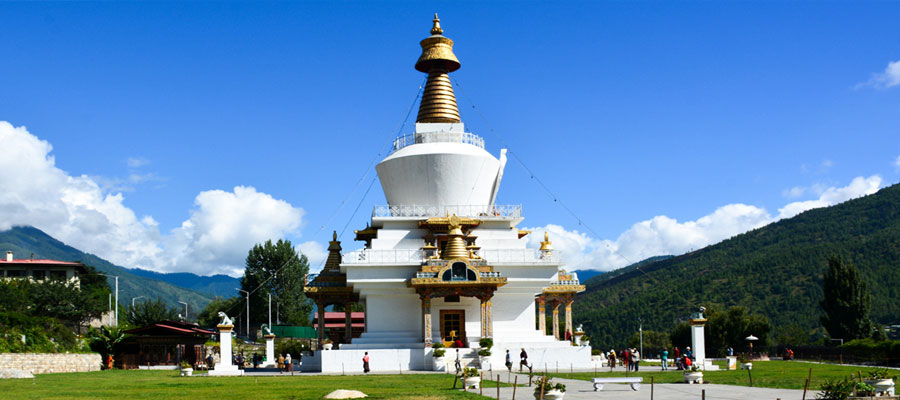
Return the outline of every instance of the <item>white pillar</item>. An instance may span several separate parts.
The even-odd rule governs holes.
[[[695,359],[694,364],[703,369],[705,369],[705,343],[704,328],[706,319],[690,319],[691,328],[692,348],[692,353]]]
[[[220,362],[216,364],[213,370],[209,371],[209,376],[226,376],[243,375],[243,370],[239,369],[236,365],[232,364],[232,344],[231,340],[233,328],[233,325],[218,325],[220,332],[220,352],[221,358]]]
[[[275,335],[265,335],[266,343],[266,362],[261,366],[266,367],[276,367],[276,359],[274,347],[274,341]]]

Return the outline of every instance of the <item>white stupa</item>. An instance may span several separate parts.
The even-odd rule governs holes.
[[[330,304],[359,300],[365,304],[365,332],[359,337],[338,345],[336,350],[320,351],[303,359],[303,370],[334,372],[360,370],[363,353],[369,352],[372,371],[425,370],[433,369],[432,345],[440,341],[449,346],[460,345],[464,363],[475,363],[479,339],[489,337],[494,343],[489,363],[501,369],[507,348],[517,364],[520,350],[525,348],[534,367],[590,369],[590,347],[575,347],[555,325],[550,336],[544,323],[545,304],[550,304],[556,322],[561,304],[566,312],[566,331],[572,333],[571,306],[575,293],[584,290],[577,277],[560,270],[560,260],[546,236],[541,249],[527,248],[524,237],[530,233],[516,228],[523,219],[521,205],[495,205],[506,159],[504,149],[497,158],[484,149],[484,139],[464,129],[448,74],[461,67],[452,51],[453,41],[444,36],[436,15],[430,36],[421,42],[423,52],[415,68],[428,74],[414,133],[395,139],[393,152],[376,166],[388,205],[376,206],[369,226],[356,232],[356,240],[365,241],[365,249],[340,255],[340,242],[333,240],[324,272],[310,282],[306,293],[317,301],[320,311]],[[455,349],[448,349],[449,363],[455,358]]]

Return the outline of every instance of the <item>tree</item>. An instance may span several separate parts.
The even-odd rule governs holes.
[[[738,306],[732,306],[724,312],[714,312],[709,314],[707,324],[705,328],[707,354],[725,356],[725,348],[730,347],[739,348],[747,344],[745,338],[752,334],[759,338],[757,345],[765,346],[769,344],[769,333],[772,327],[765,315],[750,314],[746,307]]]
[[[866,284],[862,279],[856,267],[850,262],[845,262],[841,256],[831,256],[828,261],[829,266],[825,273],[823,283],[824,297],[820,304],[824,312],[821,322],[832,338],[848,341],[854,339],[867,338],[872,335],[873,324],[870,318],[871,302],[871,297]]]
[[[651,352],[655,353],[660,351],[664,348],[672,348],[670,334],[665,332],[650,330],[643,330],[643,348],[645,353],[644,356],[648,356]],[[641,340],[641,335],[639,332],[635,332],[631,337],[628,343],[629,347],[640,348]]]
[[[222,319],[218,316],[218,312],[224,312],[231,317],[237,312],[239,312],[244,309],[238,306],[244,306],[242,297],[233,297],[225,299],[217,297],[210,302],[198,315],[198,325],[205,327],[212,327],[217,325]]]
[[[312,304],[304,294],[305,279],[310,269],[306,255],[299,256],[289,240],[278,240],[274,245],[270,239],[262,244],[257,244],[250,250],[246,260],[246,269],[241,281],[241,290],[251,292],[250,301],[251,324],[257,325],[268,322],[269,310],[269,294],[272,294],[273,305],[276,300],[280,305],[280,320],[289,324],[303,326],[311,325]]]
[[[126,306],[126,319],[128,323],[136,327],[140,327],[155,323],[164,320],[178,320],[178,309],[168,307],[160,297],[153,301],[145,301],[135,303],[134,307]]]

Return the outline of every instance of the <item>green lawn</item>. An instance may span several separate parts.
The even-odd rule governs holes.
[[[856,376],[857,371],[861,371],[865,377],[866,372],[878,368],[863,368],[837,365],[833,364],[818,364],[793,361],[754,361],[752,372],[753,387],[762,387],[796,389],[803,389],[806,379],[812,367],[811,390],[816,390],[828,379],[845,377],[851,375]],[[704,371],[704,382],[719,384],[750,386],[750,378],[747,370],[725,371]],[[628,376],[639,376],[644,378],[644,383],[648,384],[653,376],[654,383],[668,383],[683,382],[682,371],[678,371],[673,368],[669,371],[629,373]],[[547,374],[554,377],[588,380],[595,376],[594,373],[551,373]],[[612,377],[625,376],[625,372],[610,372],[598,371],[597,377]],[[724,364],[715,363],[724,369]]]
[[[336,389],[360,390],[375,399],[487,399],[472,392],[466,393],[459,390],[451,390],[455,376],[448,374],[317,376],[306,375],[263,377],[179,377],[175,371],[162,371],[115,370],[89,373],[53,374],[37,375],[34,381],[30,379],[14,379],[0,380],[0,397],[19,400],[32,399],[240,399],[319,399]],[[496,382],[486,382],[485,394],[495,394]]]

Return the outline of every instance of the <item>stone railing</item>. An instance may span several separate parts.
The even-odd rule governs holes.
[[[482,219],[503,219],[520,218],[522,215],[522,205],[376,205],[373,210],[372,218],[399,217],[445,217],[449,215],[455,215],[463,217],[470,217]]]
[[[51,373],[86,372],[99,371],[101,368],[102,360],[100,354],[92,353],[0,353],[0,369],[14,369],[29,372],[34,374]]]
[[[520,263],[527,264],[556,264],[561,262],[560,252],[546,253],[537,249],[527,248],[525,249],[479,249],[476,254],[486,260],[487,264],[493,265],[506,264],[516,264]]]
[[[394,152],[410,145],[422,143],[457,143],[470,144],[484,149],[485,144],[484,139],[477,135],[467,132],[427,132],[425,133],[417,133],[401,136],[394,140],[392,152]]]
[[[421,264],[424,259],[424,254],[422,250],[408,249],[390,249],[380,250],[364,249],[343,254],[342,263],[347,264],[398,264],[402,265],[417,264]]]
[[[557,264],[562,262],[558,252],[550,254],[542,252],[537,249],[525,248],[527,249],[481,249],[475,252],[484,260],[472,259],[473,263],[481,265],[524,264]],[[343,264],[370,264],[393,265],[419,265],[426,261],[424,251],[412,249],[386,249],[380,250],[364,249],[343,254],[342,260]]]

